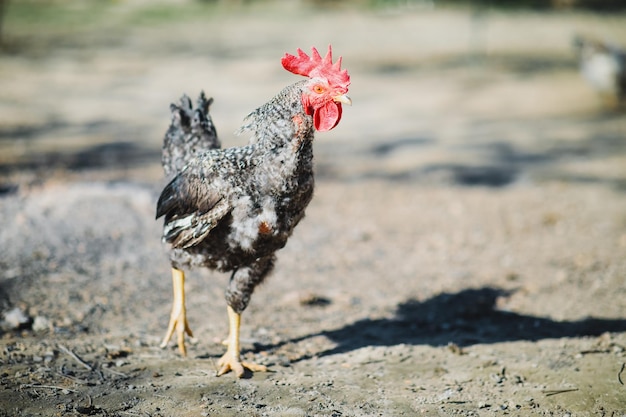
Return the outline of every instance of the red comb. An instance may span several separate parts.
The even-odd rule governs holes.
[[[284,68],[293,73],[310,77],[319,77],[327,79],[330,84],[341,86],[347,88],[350,83],[350,78],[346,70],[341,70],[341,56],[333,65],[332,60],[332,48],[329,44],[327,55],[323,59],[316,48],[312,46],[312,54],[310,57],[299,48],[297,50],[298,56],[296,56],[286,53],[281,61]]]

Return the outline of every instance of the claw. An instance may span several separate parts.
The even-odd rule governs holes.
[[[252,372],[265,372],[268,370],[266,366],[257,364],[251,362],[241,361],[240,356],[240,343],[239,339],[240,321],[240,314],[236,313],[229,305],[228,309],[229,323],[230,330],[228,339],[224,342],[228,347],[226,353],[218,360],[218,367],[217,376],[220,376],[232,370],[238,378],[242,378],[245,374],[245,368]]]
[[[233,358],[229,351],[222,356],[218,362],[219,369],[216,376],[220,376],[232,370],[238,378],[242,378],[245,374],[245,368],[252,372],[267,372],[268,370],[266,366],[257,364],[252,362],[242,361],[238,358]]]

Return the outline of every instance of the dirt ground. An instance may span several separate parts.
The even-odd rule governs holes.
[[[414,8],[315,11],[304,7],[214,9],[212,13],[167,21],[128,23],[146,2],[119,2],[101,23],[90,28],[20,27],[7,18],[8,47],[0,58],[0,397],[0,416],[451,416],[544,415],[555,416],[626,416],[626,117],[593,92],[579,77],[570,37],[578,31],[626,43],[626,16],[571,13],[534,13]],[[159,349],[171,306],[171,285],[166,252],[160,241],[161,222],[154,220],[155,202],[163,185],[159,147],[170,117],[168,105],[185,93],[195,97],[201,89],[216,99],[211,110],[223,143],[236,146],[247,139],[231,135],[246,114],[296,78],[282,70],[278,61],[284,52],[332,43],[352,77],[352,102],[336,130],[316,135],[317,189],[306,217],[280,255],[275,273],[256,293],[242,320],[243,355],[272,369],[237,381],[232,374],[214,376],[227,326],[223,293],[228,276],[193,270],[187,282],[189,323],[196,335],[184,360],[173,345]]]

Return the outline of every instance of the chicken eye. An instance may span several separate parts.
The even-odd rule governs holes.
[[[324,88],[320,85],[315,85],[313,88],[313,90],[315,93],[320,94],[324,92]]]

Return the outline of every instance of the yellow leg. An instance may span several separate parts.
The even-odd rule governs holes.
[[[183,271],[172,267],[173,291],[174,297],[173,305],[167,332],[160,346],[162,348],[166,347],[175,330],[177,335],[177,341],[179,350],[182,355],[186,357],[186,349],[184,339],[185,333],[191,337],[193,337],[192,331],[189,327],[186,317],[184,285],[185,276]]]
[[[218,362],[219,369],[217,375],[220,376],[232,370],[239,378],[244,377],[244,368],[246,368],[253,372],[264,372],[268,370],[265,366],[243,361],[240,360],[240,341],[239,337],[240,333],[240,325],[241,315],[237,313],[228,305],[229,329],[229,335],[227,341],[228,347],[226,353],[222,356]]]

